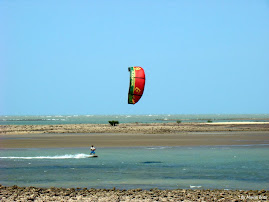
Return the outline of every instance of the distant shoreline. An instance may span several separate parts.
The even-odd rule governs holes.
[[[24,115],[14,115],[0,116],[0,125],[47,125],[84,124],[108,124],[108,121],[115,120],[119,121],[122,124],[136,124],[155,123],[159,124],[182,123],[203,123],[212,122],[216,123],[223,122],[252,122],[256,123],[261,122],[269,122],[269,114],[148,114],[140,115],[132,114],[128,115],[120,114],[118,115]]]
[[[30,134],[37,134],[42,133],[49,134],[54,133],[52,134],[73,133],[132,133],[155,134],[165,134],[169,133],[190,132],[203,132],[226,131],[269,131],[269,122],[251,122],[220,122],[198,123],[123,123],[116,126],[111,126],[108,124],[68,124],[46,125],[0,125],[0,135],[7,135]]]

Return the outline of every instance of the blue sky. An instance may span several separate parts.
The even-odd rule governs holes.
[[[269,113],[269,1],[263,0],[222,0],[218,1],[172,0],[162,1],[156,0],[88,1],[37,1],[33,0],[17,1],[1,0],[0,8],[0,115],[47,115],[88,114],[167,114],[262,113]],[[135,105],[127,105],[129,82],[128,66],[142,66],[146,74],[146,84],[143,98]]]

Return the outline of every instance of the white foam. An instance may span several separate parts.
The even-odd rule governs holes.
[[[234,124],[238,125],[243,124],[269,124],[269,122],[267,121],[262,121],[264,122],[258,121],[260,122],[256,121],[251,121],[253,122],[249,121],[234,122],[230,122],[226,121],[228,122],[218,122],[206,123],[204,124],[213,125],[221,124],[219,125],[224,124]]]
[[[196,186],[190,185],[190,188],[201,188],[203,186]]]
[[[155,147],[147,147],[146,149],[152,150],[159,149],[157,150],[163,149],[167,149],[172,147],[164,146],[157,146]]]
[[[0,157],[0,159],[78,159],[87,158],[91,155],[85,154],[76,154],[72,155],[70,154],[66,154],[64,155],[48,156],[42,156],[26,157],[17,157],[13,156],[7,157]]]

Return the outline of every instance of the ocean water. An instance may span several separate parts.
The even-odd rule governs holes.
[[[106,188],[129,189],[137,188],[148,189],[154,188],[165,189],[222,189],[257,190],[264,189],[269,190],[269,145],[224,146],[171,147],[142,147],[120,148],[97,148],[97,152],[98,158],[88,158],[89,154],[89,148],[77,148],[31,149],[4,149],[0,150],[0,184],[8,186],[14,185],[23,186],[54,187]]]
[[[111,120],[117,120],[121,123],[133,123],[137,122],[142,123],[147,123],[170,122],[175,122],[180,119],[183,122],[206,122],[210,120],[214,122],[218,122],[239,121],[269,121],[269,114],[204,114],[181,115],[169,114],[159,114],[161,115],[153,114],[147,115],[59,115],[37,116],[0,116],[0,125],[26,125],[59,124],[86,124],[90,123],[95,124],[107,124]]]
[[[97,148],[97,152],[98,158],[88,158],[89,154],[89,148],[64,148],[42,149],[0,149],[0,184],[8,186],[15,185],[22,186],[57,187],[106,188],[131,189],[136,188],[149,189],[153,188],[166,189],[239,189],[246,190],[251,189],[255,190],[264,189],[269,190],[269,144],[262,145],[226,146],[169,147],[103,148]],[[269,114],[233,115],[220,115],[216,114],[208,115],[152,115],[85,115],[29,116],[0,116],[0,125],[29,125],[52,124],[78,124],[83,123],[106,124],[111,120],[117,120],[121,123],[133,123],[137,122],[142,123],[175,122],[180,119],[183,122],[206,122],[210,120],[214,122],[226,121],[269,121]]]

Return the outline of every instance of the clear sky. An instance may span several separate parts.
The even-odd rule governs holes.
[[[269,0],[207,0],[203,1],[193,0],[130,0],[100,1],[86,0],[74,1],[62,0],[57,1],[51,0],[42,1],[30,0],[0,0],[0,115],[26,115],[113,114],[168,114],[269,113]],[[146,74],[146,83],[143,98],[135,105],[127,105],[129,82],[128,66],[142,66]]]

